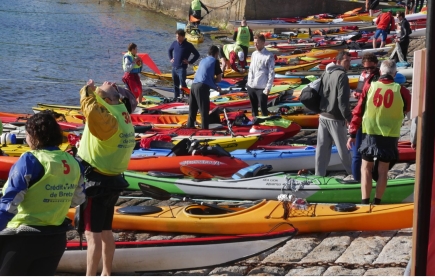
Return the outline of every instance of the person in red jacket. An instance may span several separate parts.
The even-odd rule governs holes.
[[[395,26],[395,22],[393,14],[392,16],[392,12],[391,10],[386,13],[383,13],[377,17],[375,24],[376,22],[377,28],[375,34],[373,38],[373,48],[376,48],[376,44],[377,38],[381,35],[382,35],[380,48],[384,47],[386,42],[387,36],[390,30],[394,28]]]
[[[359,151],[362,155],[361,178],[362,204],[369,204],[371,189],[372,191],[372,173],[375,158],[379,163],[378,168],[378,178],[376,186],[376,192],[374,204],[380,204],[384,192],[386,188],[390,162],[396,161],[398,157],[398,142],[400,135],[400,128],[405,114],[410,111],[411,97],[409,90],[393,81],[397,72],[396,63],[392,60],[385,60],[381,65],[380,69],[381,75],[377,82],[373,82],[369,88],[363,91],[357,105],[352,112],[353,116],[349,128],[350,137],[347,143],[347,148],[350,150],[355,143],[356,134],[359,128],[362,127],[363,139]]]

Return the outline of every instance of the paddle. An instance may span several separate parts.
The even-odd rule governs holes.
[[[224,116],[226,120],[228,128],[229,131],[233,138],[234,136],[235,138],[235,135],[232,129],[232,125],[229,120],[226,112],[226,111],[225,107],[223,110]]]
[[[162,189],[152,186],[147,185],[139,182],[139,184],[138,182],[139,187],[145,196],[148,196],[154,199],[161,200],[168,200],[172,197],[177,198],[183,201],[189,201],[199,205],[202,205],[225,212],[226,213],[230,212],[231,213],[236,211],[228,208],[223,208],[216,205],[206,203],[199,201],[197,201],[187,197],[181,197],[177,195],[171,194],[168,192]]]

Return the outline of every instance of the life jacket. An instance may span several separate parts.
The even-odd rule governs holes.
[[[41,179],[27,189],[24,199],[18,206],[18,214],[8,223],[7,227],[12,228],[16,228],[21,225],[38,226],[60,226],[64,221],[80,178],[80,168],[78,162],[69,154],[63,151],[59,150],[50,151],[46,150],[29,150],[43,166],[45,173]],[[7,181],[3,189],[3,193],[8,185],[9,181]]]
[[[378,80],[379,79],[379,75],[373,74],[371,78],[371,80],[367,81],[367,79],[369,79],[372,73],[364,71],[360,76],[359,79],[357,86],[355,90],[356,92],[361,93],[362,93],[364,86],[366,82],[370,83]]]
[[[237,55],[238,52],[243,51],[241,47],[237,44],[227,44],[223,46],[223,51],[226,58],[228,59],[230,58],[230,54],[233,50]]]
[[[130,62],[134,64],[133,68],[130,72],[130,73],[135,74],[137,74],[141,72],[141,68],[142,66],[136,64],[138,63],[134,63],[135,58],[136,58],[131,52],[127,52],[123,57],[123,68],[124,72],[127,72],[126,67],[125,58],[127,57]]]
[[[366,102],[366,106],[363,117],[362,124],[362,132],[371,135],[377,135],[389,137],[400,137],[400,130],[404,116],[403,110],[404,102],[400,93],[401,87],[399,84],[395,83],[385,84],[379,81],[372,83],[368,92]]]
[[[78,155],[92,166],[96,168],[103,173],[111,175],[118,175],[126,170],[129,162],[131,154],[136,143],[135,140],[135,134],[131,119],[126,107],[123,103],[116,105],[111,105],[107,103],[97,95],[95,95],[98,103],[102,105],[117,119],[118,125],[118,130],[111,138],[103,141],[94,136],[90,131],[88,126],[85,127],[78,151]]]
[[[193,0],[191,3],[191,8],[193,11],[197,10],[201,10],[201,4],[200,0]]]
[[[242,26],[238,28],[238,33],[236,39],[236,43],[242,46],[246,46],[249,47],[250,37],[250,32],[248,27],[246,26]]]
[[[254,177],[261,174],[259,173],[265,173],[273,169],[271,165],[266,165],[259,163],[257,163],[241,169],[235,173],[232,177],[234,179],[238,179]]]

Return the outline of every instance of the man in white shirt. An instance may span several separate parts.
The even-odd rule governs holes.
[[[265,48],[265,39],[264,35],[254,36],[254,44],[256,48],[251,57],[251,63],[249,68],[247,85],[247,89],[252,108],[252,116],[259,116],[258,110],[259,104],[260,106],[262,115],[266,117],[269,113],[267,107],[268,94],[269,94],[272,86],[275,74],[274,68],[275,66],[275,62],[274,55]]]

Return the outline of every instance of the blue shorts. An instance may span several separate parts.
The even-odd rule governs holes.
[[[375,36],[374,34],[374,39],[376,39],[380,36],[378,35],[382,35],[382,41],[385,42],[387,38],[387,34],[386,30],[380,29],[376,29]]]

